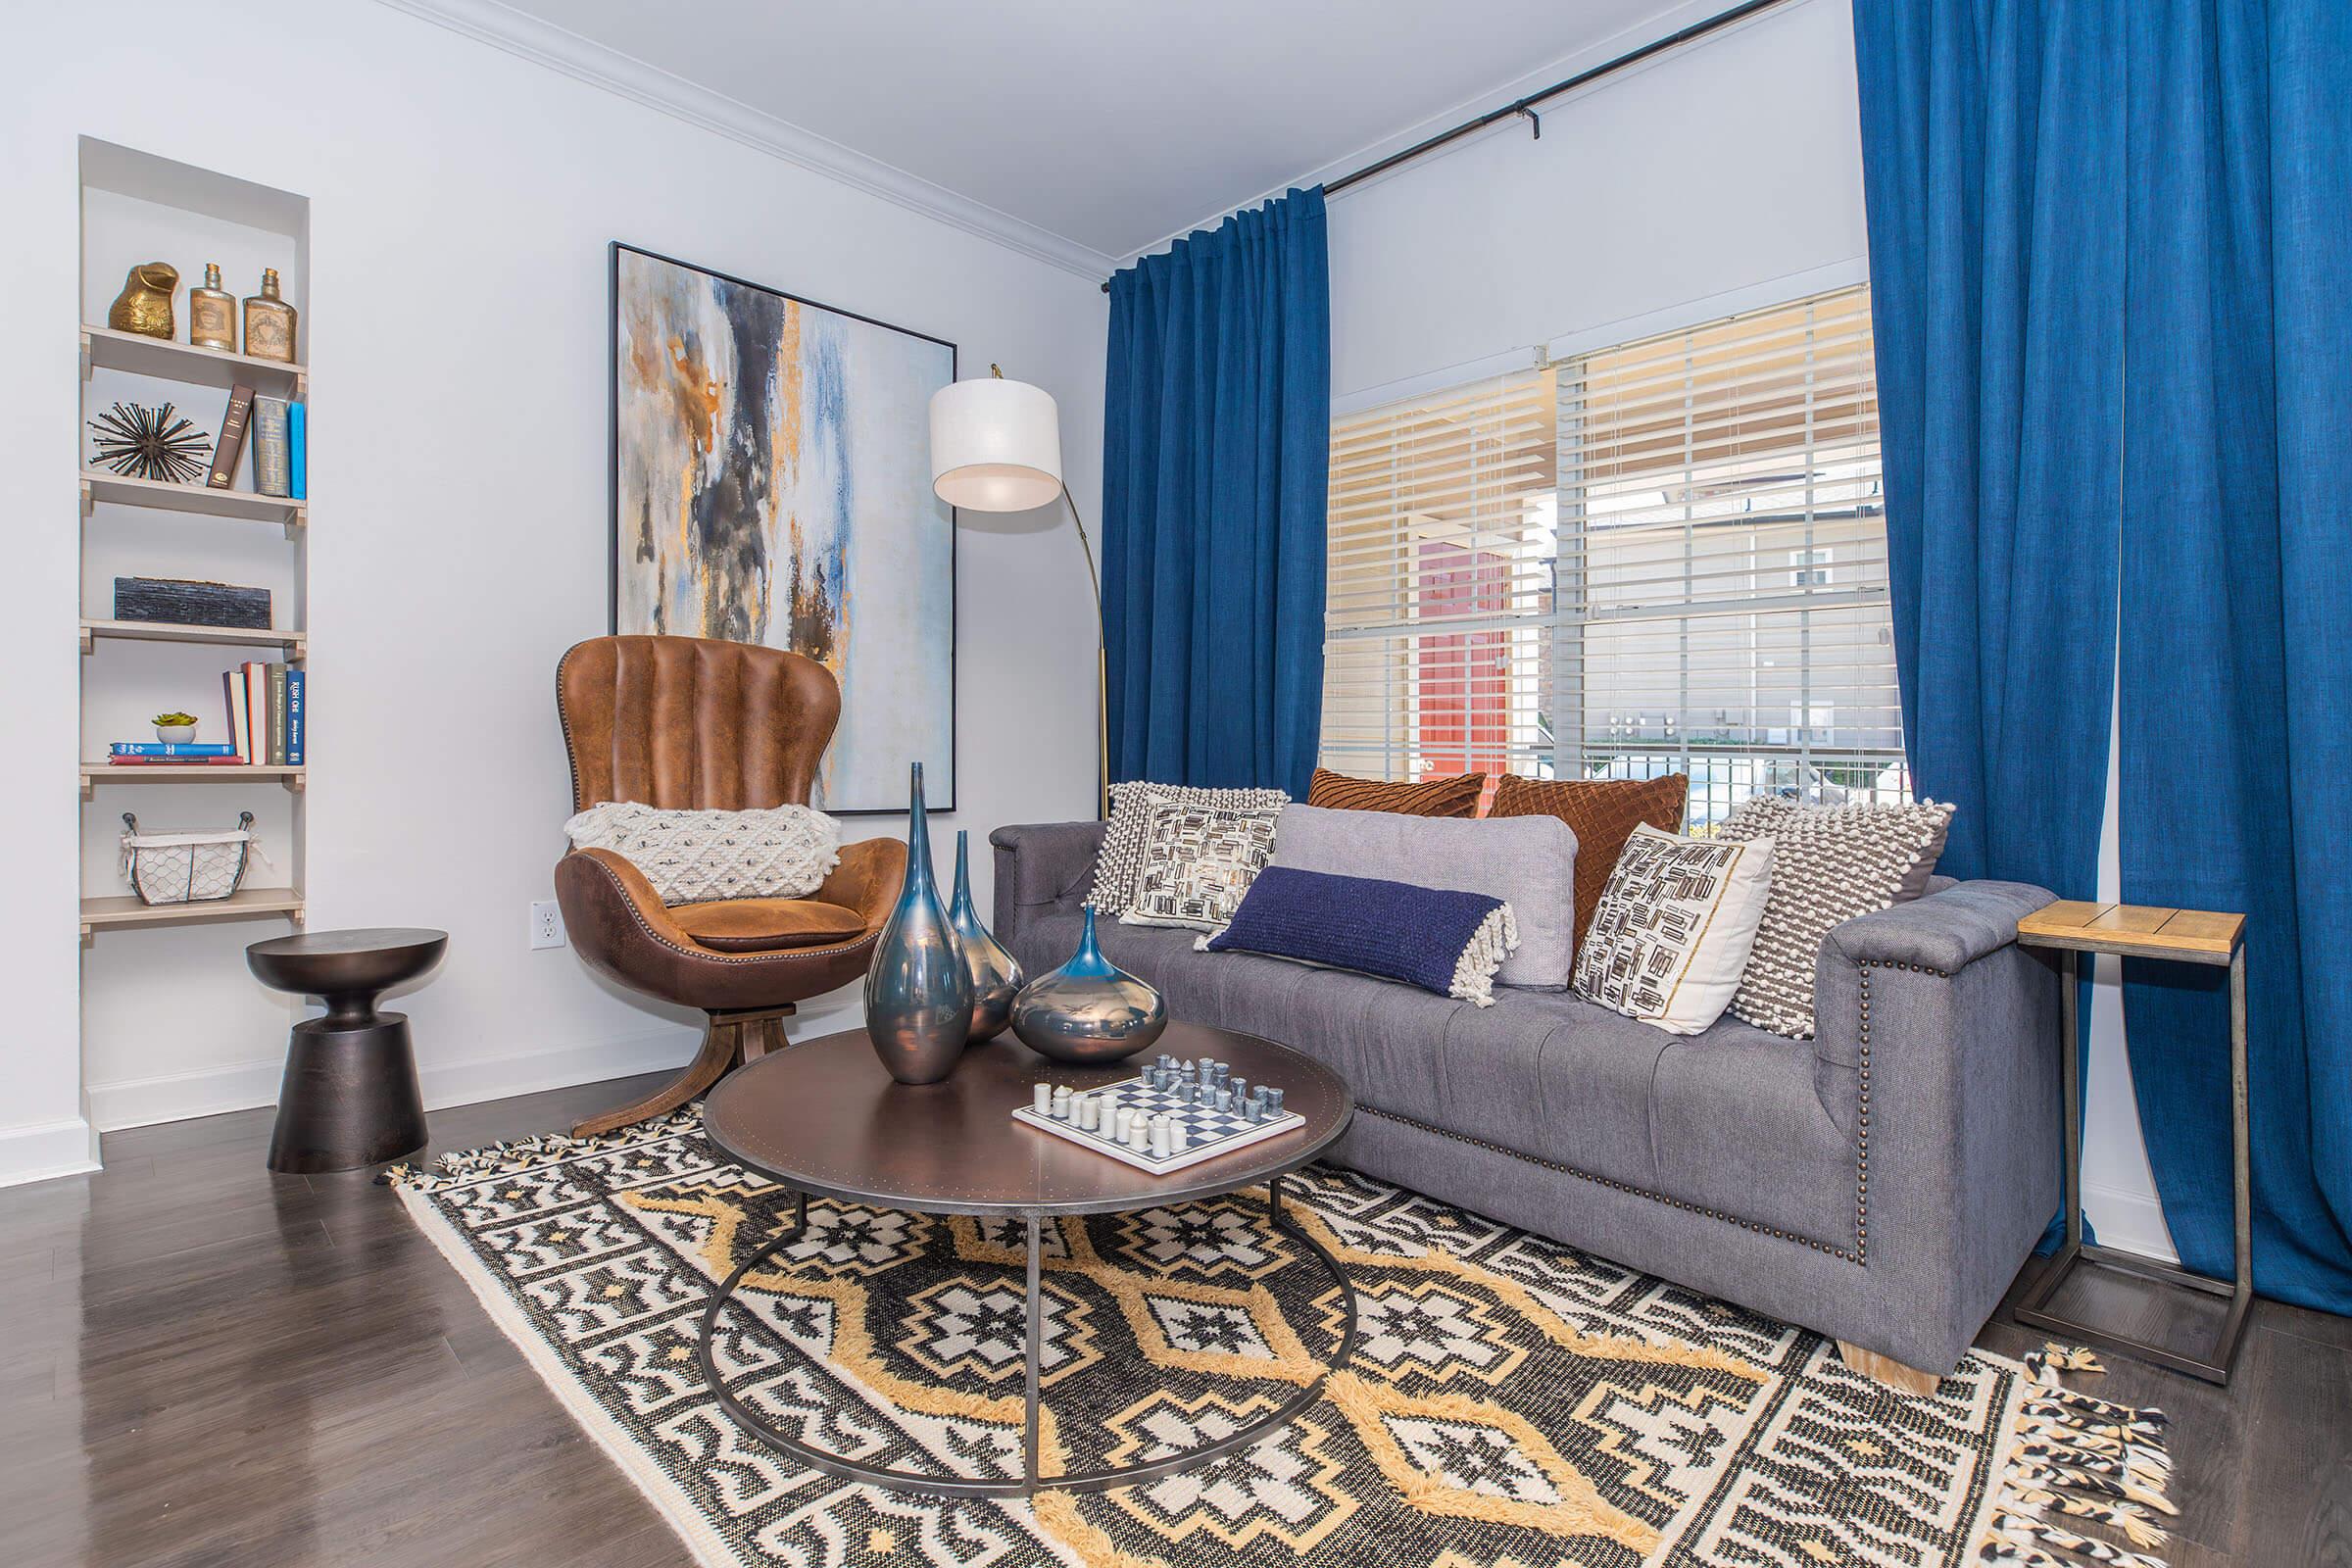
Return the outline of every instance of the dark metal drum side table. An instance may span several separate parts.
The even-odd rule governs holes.
[[[2050,949],[2062,954],[2061,1053],[2064,1093],[2064,1246],[2014,1310],[2018,1322],[2063,1334],[2216,1384],[2226,1385],[2251,1303],[2250,1144],[2243,924],[2242,914],[2061,900],[2020,920],[2017,941],[2023,947]],[[2082,1097],[2079,1049],[2078,983],[2081,956],[2087,952],[2230,967],[2234,1281],[2224,1283],[2148,1257],[2082,1242],[2081,1119]],[[2201,1358],[2076,1321],[2049,1311],[2049,1303],[2077,1265],[2093,1265],[2228,1298],[2230,1304],[2209,1358]]]
[[[1179,1055],[1215,1055],[1251,1082],[1281,1084],[1305,1126],[1160,1177],[1011,1120],[1041,1080],[1084,1090],[1133,1077],[1134,1065],[1074,1066],[1053,1062],[1006,1036],[966,1049],[952,1078],[914,1087],[888,1078],[862,1029],[814,1040],[741,1067],[709,1095],[703,1111],[706,1136],[735,1160],[791,1188],[796,1198],[794,1222],[745,1259],[712,1294],[702,1316],[695,1356],[703,1376],[731,1419],[772,1447],[834,1476],[907,1491],[964,1496],[1026,1496],[1047,1489],[1093,1491],[1151,1482],[1233,1452],[1286,1424],[1317,1396],[1329,1372],[1351,1357],[1357,1329],[1353,1288],[1332,1255],[1282,1207],[1282,1177],[1310,1161],[1346,1129],[1353,1104],[1340,1078],[1307,1056],[1262,1039],[1178,1022],[1157,1043]],[[925,1213],[1017,1218],[1027,1233],[1022,1475],[1003,1477],[922,1474],[871,1466],[808,1446],[745,1404],[718,1375],[712,1348],[718,1320],[744,1279],[801,1238],[810,1196]],[[1226,1194],[1261,1182],[1267,1184],[1267,1221],[1325,1270],[1338,1289],[1343,1331],[1332,1358],[1273,1410],[1209,1443],[1145,1464],[1049,1475],[1041,1473],[1042,1230],[1049,1220],[1150,1208]]]
[[[371,928],[309,933],[261,941],[247,948],[248,966],[257,978],[276,990],[320,997],[328,1011],[292,1026],[268,1167],[285,1173],[331,1172],[380,1163],[414,1152],[426,1143],[426,1127],[407,1016],[374,1008],[381,992],[428,972],[442,957],[449,938],[442,931],[411,928]]]

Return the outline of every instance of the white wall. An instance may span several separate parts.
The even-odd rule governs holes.
[[[1536,345],[1563,354],[1854,281],[1866,275],[1867,250],[1849,5],[1843,0],[1801,0],[1550,105],[1540,141],[1513,123],[1334,198],[1330,210],[1335,404],[1354,408],[1531,363]],[[2169,1254],[2131,1096],[2113,964],[2103,965],[2096,990],[2085,1156],[2086,1207],[2106,1242],[2138,1250]],[[2111,804],[2099,896],[2116,897]]]
[[[103,11],[15,8],[8,28],[20,72],[2,108],[0,285],[17,335],[0,387],[0,489],[14,526],[0,662],[10,673],[13,766],[0,773],[8,897],[0,920],[0,1181],[76,1166],[94,1151],[84,1112],[112,1125],[270,1102],[291,1014],[244,974],[242,944],[285,929],[269,921],[106,935],[78,955],[72,912],[85,858],[104,870],[116,791],[78,810],[67,783],[79,742],[76,517],[77,137],[89,135],[308,196],[312,204],[305,331],[312,373],[310,604],[315,703],[306,869],[313,927],[423,923],[452,933],[450,960],[400,1004],[412,1015],[429,1103],[446,1103],[682,1062],[692,1022],[593,981],[569,950],[526,951],[525,905],[548,895],[569,790],[551,696],[554,662],[570,642],[607,630],[607,249],[615,237],[959,343],[966,374],[997,362],[1060,398],[1072,488],[1089,508],[1098,492],[1104,305],[1094,283],[368,0],[185,7],[127,0]],[[1065,521],[967,518],[959,540],[959,811],[933,826],[945,861],[955,828],[1083,815],[1092,798],[1093,694],[1085,570]],[[140,812],[209,819],[236,790],[137,788]],[[854,1020],[854,992],[806,1008],[804,1030]],[[904,831],[903,818],[856,818],[851,836]],[[240,569],[254,537],[214,533]],[[161,249],[186,276],[208,258]]]

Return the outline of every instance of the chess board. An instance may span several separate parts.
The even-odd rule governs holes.
[[[1189,1143],[1183,1152],[1161,1158],[1131,1149],[1102,1131],[1083,1130],[1074,1120],[1061,1120],[1037,1112],[1031,1104],[1018,1105],[1011,1113],[1015,1121],[1064,1139],[1155,1175],[1165,1175],[1304,1126],[1305,1118],[1291,1109],[1251,1124],[1236,1113],[1180,1101],[1172,1094],[1153,1089],[1141,1076],[1089,1092],[1098,1095],[1115,1091],[1118,1102],[1150,1115],[1165,1113],[1185,1127]]]

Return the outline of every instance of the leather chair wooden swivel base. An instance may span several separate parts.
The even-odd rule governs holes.
[[[667,907],[636,866],[608,850],[574,851],[558,863],[555,887],[572,944],[590,966],[624,986],[707,1013],[702,1048],[679,1076],[650,1096],[579,1121],[573,1135],[588,1136],[671,1111],[705,1092],[734,1066],[784,1045],[782,1022],[804,1001],[862,978],[904,877],[906,850],[893,838],[844,845],[838,866],[809,898],[734,900]],[[616,799],[667,808],[744,809],[808,802],[817,765],[839,718],[839,686],[825,666],[802,655],[744,644],[669,636],[593,638],[570,649],[558,667],[558,700],[572,774],[574,809]]]

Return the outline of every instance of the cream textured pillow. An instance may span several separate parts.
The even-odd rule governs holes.
[[[1731,1008],[1736,1015],[1764,1029],[1799,1039],[1815,1035],[1815,981],[1821,943],[1837,924],[1920,897],[1941,853],[1954,808],[1947,804],[1805,807],[1770,796],[1743,802],[1717,829],[1721,841],[1754,840],[1767,836],[1775,846],[1773,885],[1750,960]]]
[[[809,807],[794,805],[738,811],[659,808],[635,803],[599,803],[569,819],[564,828],[574,849],[604,848],[621,856],[643,872],[666,906],[748,898],[801,899],[815,891],[839,861],[839,822]]]
[[[1572,990],[1579,996],[1675,1034],[1695,1036],[1713,1024],[1737,993],[1773,882],[1774,843],[1769,837],[1737,842],[1678,838],[1642,824],[1628,838],[1601,895],[1579,954]]]
[[[1180,927],[1203,931],[1218,931],[1231,921],[1236,907],[1271,856],[1280,808],[1201,805],[1169,800],[1152,805],[1144,831],[1142,861],[1132,901],[1119,918],[1125,924]]]
[[[1286,805],[1290,798],[1280,789],[1208,789],[1137,780],[1110,785],[1112,809],[1098,856],[1095,885],[1086,903],[1103,915],[1123,914],[1132,900],[1143,863],[1143,840],[1152,807],[1169,800],[1195,806],[1269,808]]]

